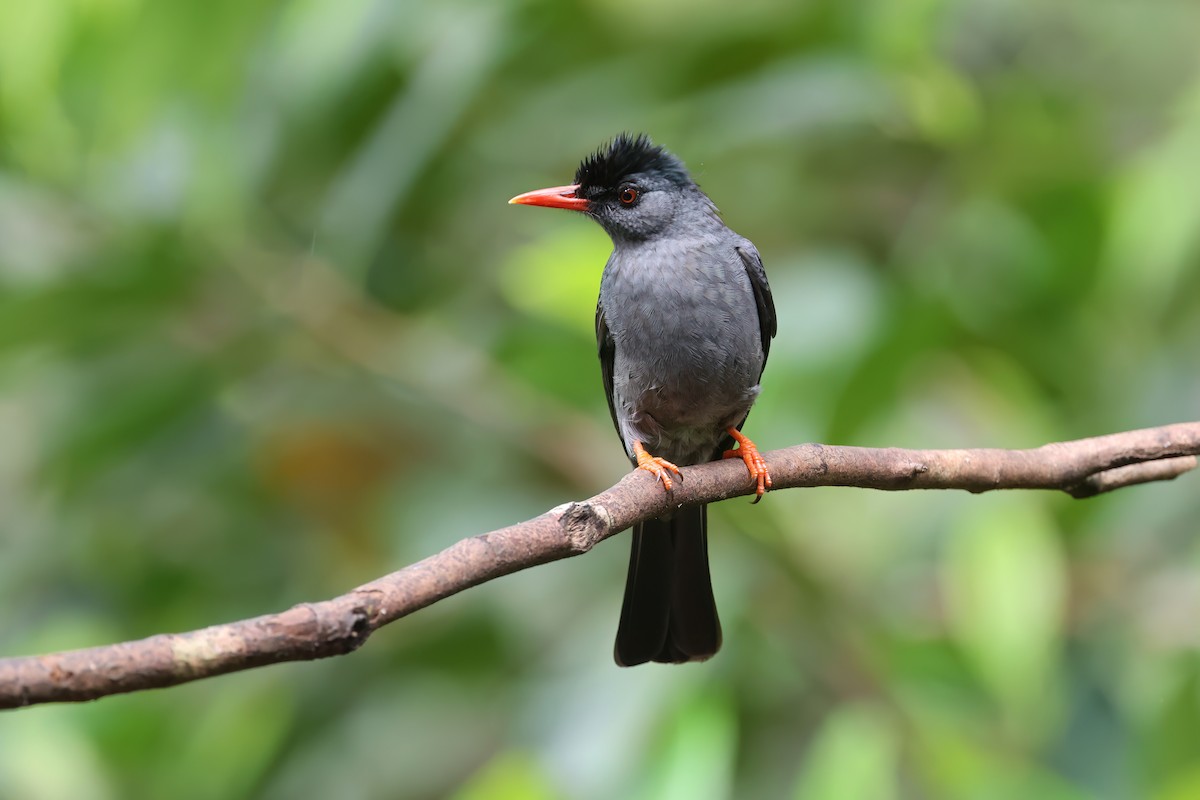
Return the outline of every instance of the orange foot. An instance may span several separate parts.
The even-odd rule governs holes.
[[[744,462],[752,479],[756,484],[756,496],[753,504],[760,501],[767,489],[771,488],[772,482],[765,460],[754,443],[734,427],[726,430],[737,441],[738,447],[724,452],[723,457],[728,458],[740,457]]]
[[[637,462],[637,468],[648,471],[661,481],[665,490],[672,490],[673,482],[669,473],[673,472],[678,475],[680,471],[676,465],[663,458],[650,455],[644,448],[640,441],[634,440],[633,445],[634,452]]]

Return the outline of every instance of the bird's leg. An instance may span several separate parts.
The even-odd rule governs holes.
[[[762,497],[767,489],[771,488],[772,482],[765,460],[754,443],[737,429],[732,427],[726,430],[737,443],[738,447],[724,452],[723,458],[742,458],[752,478],[756,483],[756,496],[753,503],[757,503]]]
[[[632,445],[637,462],[637,469],[648,471],[661,481],[665,490],[671,490],[673,485],[670,473],[680,474],[679,468],[674,464],[661,457],[651,456],[644,448],[640,441],[634,440]]]

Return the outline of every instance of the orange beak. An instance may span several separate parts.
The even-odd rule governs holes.
[[[589,201],[585,198],[576,197],[577,185],[568,185],[537,190],[521,194],[509,200],[509,204],[519,204],[582,211],[588,209]]]

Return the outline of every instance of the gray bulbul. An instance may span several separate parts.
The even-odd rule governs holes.
[[[569,209],[591,216],[610,234],[614,248],[603,271],[596,314],[596,329],[603,380],[614,425],[633,464],[657,477],[668,492],[679,467],[730,457],[742,457],[756,486],[756,502],[772,484],[767,467],[756,446],[739,431],[757,395],[777,317],[761,258],[752,243],[726,227],[713,203],[694,182],[680,160],[644,136],[621,135],[581,162],[572,185],[539,190],[514,197],[510,203]],[[706,660],[718,651],[722,636],[709,575],[705,506],[695,506],[634,526],[630,565],[615,648],[615,662],[624,667],[651,661],[670,663]]]

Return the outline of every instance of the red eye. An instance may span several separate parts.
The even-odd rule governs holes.
[[[619,195],[619,201],[626,206],[630,206],[636,202],[638,198],[638,194],[637,190],[631,187],[627,187],[622,189]]]

